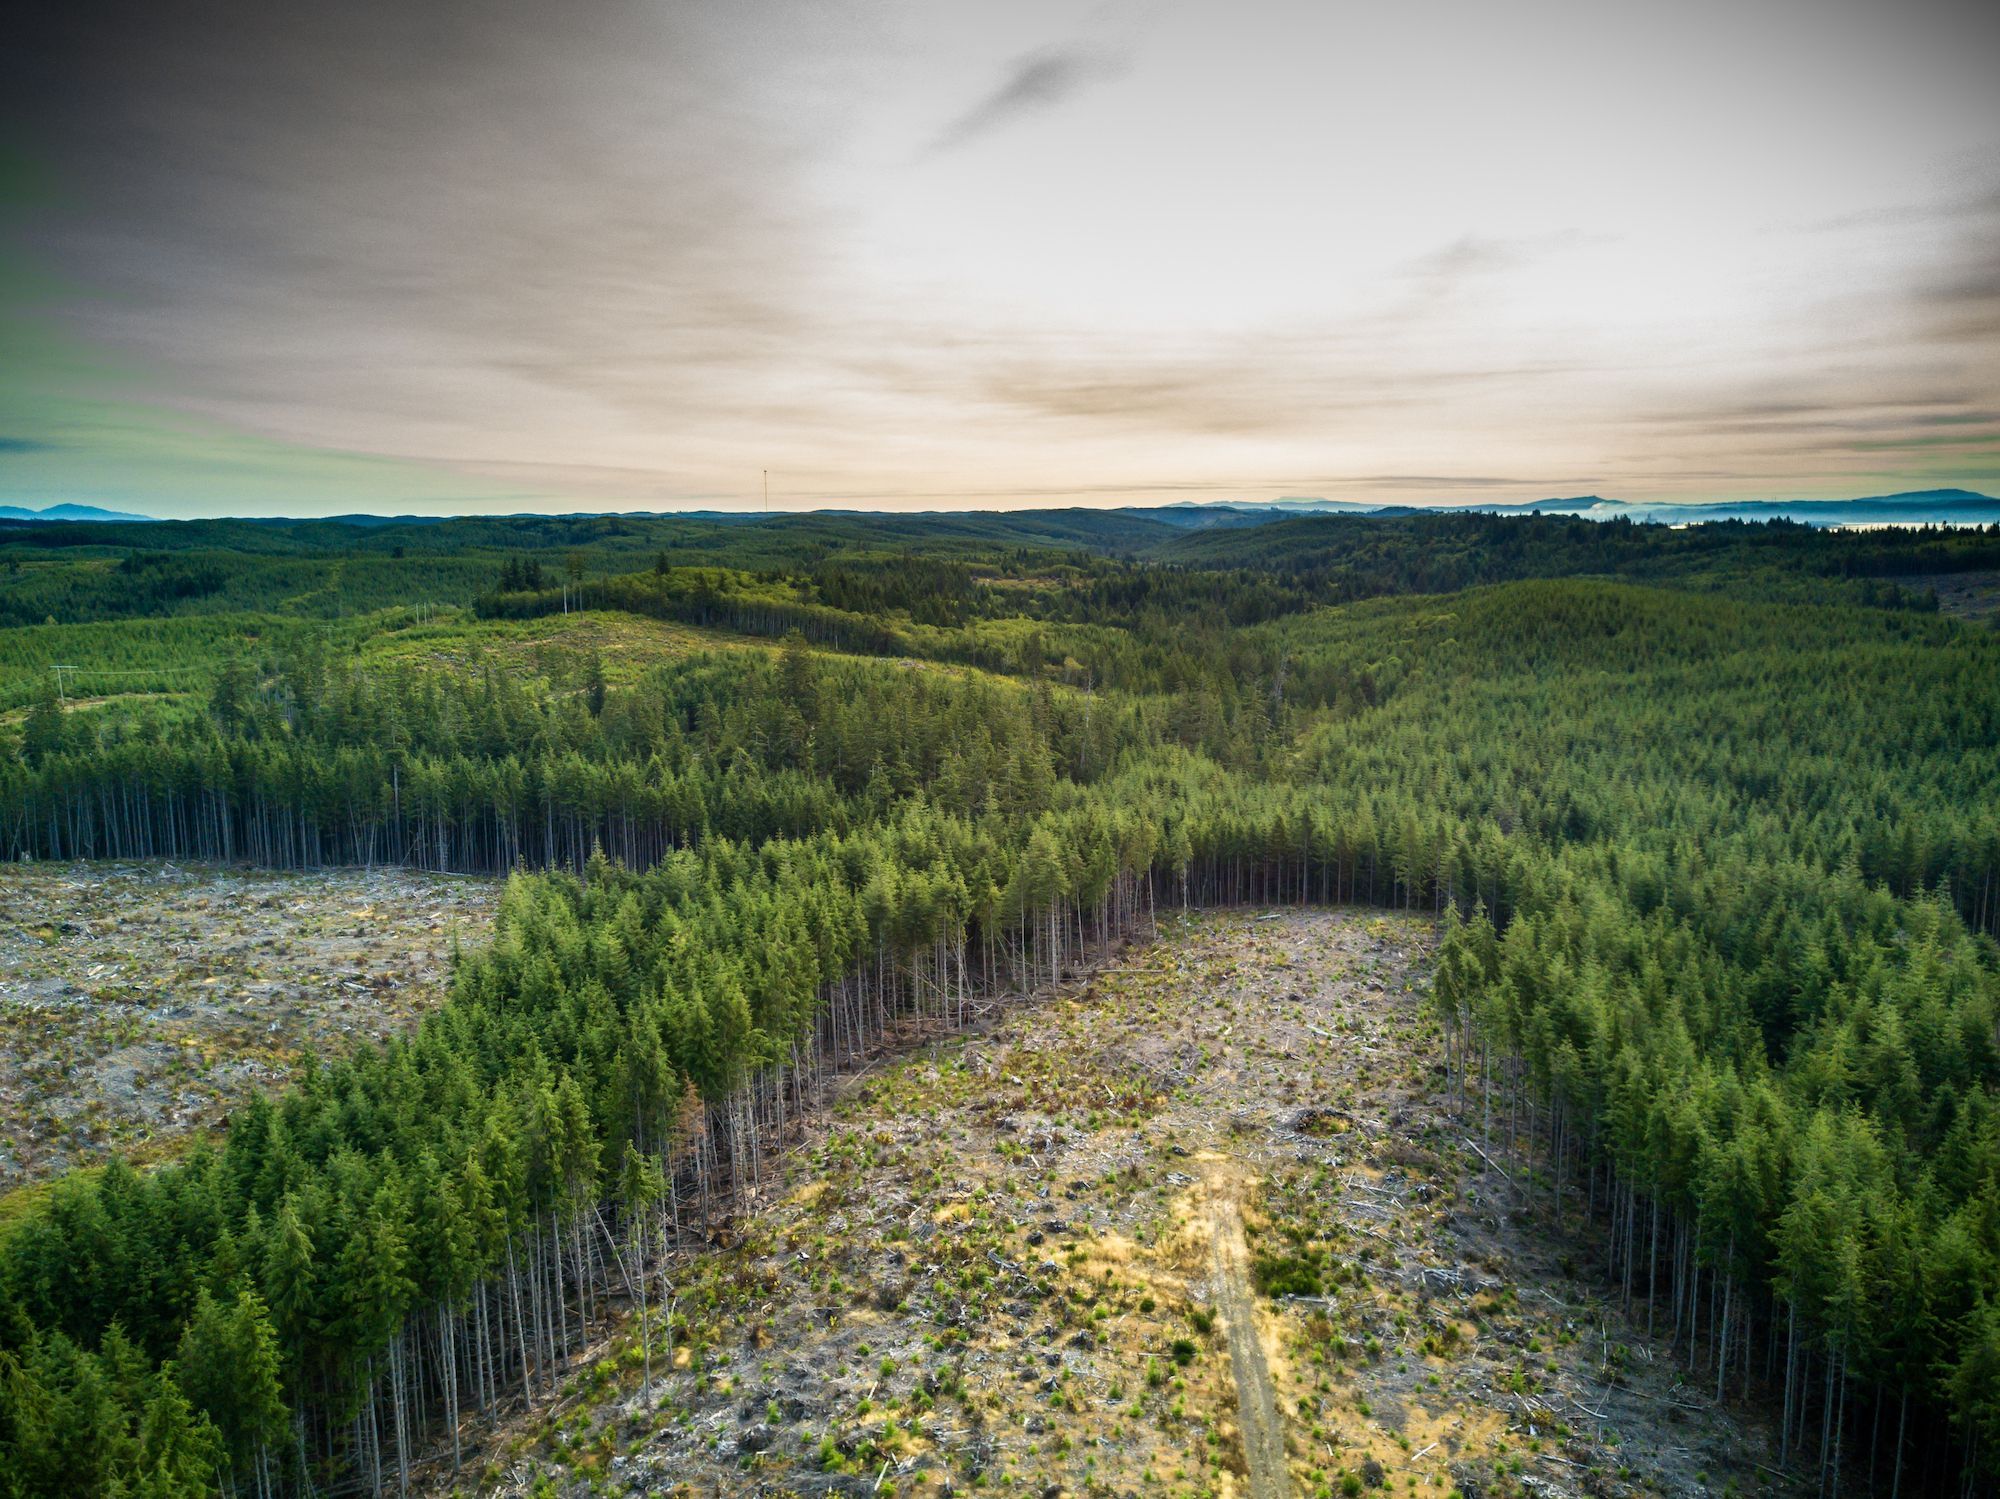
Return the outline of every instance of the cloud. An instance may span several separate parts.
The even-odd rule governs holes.
[[[35,454],[53,451],[53,445],[39,440],[17,437],[0,436],[0,455],[17,454]]]
[[[1529,256],[1527,241],[1505,240],[1468,234],[1412,261],[1405,273],[1417,280],[1455,283],[1469,276],[1503,271],[1521,263]]]
[[[1097,28],[1024,54],[1038,33],[940,19],[932,44],[896,44],[908,0],[749,0],[730,8],[600,0],[580,9],[524,0],[355,0],[325,8],[226,0],[70,0],[0,54],[0,406],[8,484],[59,497],[152,507],[165,490],[239,508],[468,504],[467,475],[542,497],[756,504],[759,469],[825,499],[1090,496],[1523,487],[1525,497],[1619,484],[1753,490],[1910,453],[1908,472],[1984,450],[2000,407],[2000,199],[1969,174],[1941,206],[1867,210],[1925,179],[1914,167],[1864,192],[1830,141],[1836,190],[1773,205],[1791,241],[1696,194],[1659,226],[1624,202],[1589,150],[1565,104],[1547,145],[1474,97],[1417,99],[1386,69],[1383,93],[1297,87],[1291,27],[1206,30]],[[1044,127],[914,174],[907,153],[956,153],[1122,80],[1084,106],[1112,126],[1088,144]],[[1630,193],[1654,196],[1676,157],[1639,136],[1631,148]],[[1810,253],[1760,284],[1758,257],[1800,240]],[[1848,243],[1804,231],[1849,202]]]
[[[1014,61],[1000,85],[945,127],[928,146],[930,155],[956,150],[1019,119],[1057,107],[1092,86],[1115,77],[1126,67],[1124,58],[1100,50],[1080,48],[1050,49],[1034,52]]]
[[[1907,291],[1918,317],[1922,337],[1942,343],[1967,342],[1989,343],[2000,336],[2000,183],[1989,180],[1929,201],[1908,201],[1838,216],[1806,226],[1810,231],[1842,235],[1868,234],[1904,244],[1911,259]]]
[[[824,306],[823,227],[798,179],[808,110],[773,123],[742,105],[754,42],[702,8],[607,0],[584,16],[525,3],[355,1],[332,12],[207,0],[168,13],[126,0],[78,0],[1,76],[31,144],[66,185],[66,197],[15,236],[85,292],[51,299],[64,329],[135,367],[164,372],[175,409],[300,445],[433,458],[583,457],[594,435],[616,429],[631,450],[653,442],[665,422],[714,431],[773,400],[755,372],[808,345]]]
[[[1454,402],[1566,372],[1559,362],[1510,366],[1398,367],[1386,356],[1255,338],[1198,351],[1105,351],[1027,358],[1008,355],[973,367],[974,395],[1037,416],[1161,435],[1196,433],[1222,437],[1274,436],[1312,432],[1328,437],[1361,418],[1426,407],[1445,412]]]
[[[1395,474],[1366,474],[1352,477],[1348,482],[1371,489],[1416,489],[1434,497],[1438,492],[1456,489],[1530,489],[1551,487],[1548,482],[1517,477],[1453,474]]]
[[[1408,261],[1402,268],[1401,279],[1410,287],[1419,315],[1427,315],[1423,306],[1476,288],[1504,274],[1528,269],[1564,252],[1611,243],[1611,237],[1575,228],[1540,235],[1505,237],[1469,233]]]
[[[1994,195],[1983,214],[1969,220],[1965,231],[1956,237],[1951,252],[1916,284],[1916,297],[1934,336],[1942,340],[1980,343],[1989,347],[2000,338],[2000,194]]]

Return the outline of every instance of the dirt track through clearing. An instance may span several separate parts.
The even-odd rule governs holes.
[[[1249,1272],[1249,1255],[1235,1181],[1218,1158],[1204,1160],[1209,1207],[1215,1303],[1223,1324],[1237,1396],[1249,1499],[1289,1499],[1293,1492],[1286,1461],[1284,1431],[1257,1322]]]
[[[1008,1012],[990,1030],[943,1040],[849,1082],[784,1154],[761,1207],[732,1222],[730,1242],[679,1258],[671,1271],[687,1321],[672,1369],[640,1391],[641,1353],[629,1325],[581,1359],[560,1403],[487,1437],[476,1463],[484,1490],[525,1499],[540,1486],[650,1499],[672,1492],[866,1499],[893,1484],[901,1499],[981,1492],[1083,1499],[1136,1494],[1271,1499],[1314,1493],[1648,1499],[1704,1493],[1804,1499],[1767,1465],[1776,1453],[1755,1413],[1710,1405],[1673,1354],[1624,1317],[1585,1251],[1590,1224],[1551,1222],[1548,1190],[1533,1191],[1453,1106],[1424,998],[1434,933],[1421,919],[1362,912],[1226,911],[1168,918],[1160,941],[1117,954],[1083,989]],[[424,1481],[442,1499],[454,1480],[441,1464]]]

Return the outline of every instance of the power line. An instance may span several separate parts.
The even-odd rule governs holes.
[[[119,669],[71,665],[50,666],[53,672],[79,672],[97,675],[140,675],[181,674],[205,672],[207,668],[190,666],[174,667],[169,666]]]
[[[67,707],[67,693],[63,673],[70,673],[72,677],[80,673],[96,675],[127,675],[151,677],[166,675],[207,674],[206,668],[188,666],[140,668],[105,668],[64,663],[50,665],[50,670],[54,673],[60,706]]]

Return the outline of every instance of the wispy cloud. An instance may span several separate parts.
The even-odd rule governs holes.
[[[1015,121],[1056,108],[1091,87],[1120,75],[1127,63],[1123,57],[1097,48],[1046,48],[1014,60],[999,84],[941,130],[927,149],[933,154],[959,149]]]
[[[1502,271],[1522,263],[1529,255],[1528,243],[1517,240],[1506,240],[1468,234],[1413,260],[1405,271],[1412,279],[1428,282],[1456,283],[1471,276]]]
[[[1851,111],[1816,80],[1808,93],[1677,112],[1687,76],[1669,54],[1650,60],[1654,87],[1589,118],[1590,100],[1526,86],[1510,66],[1561,58],[1563,76],[1645,84],[1649,61],[1624,45],[1586,62],[1554,7],[1495,14],[1491,54],[1468,43],[1466,68],[1401,66],[1427,44],[1422,16],[1382,7],[1172,5],[1141,27],[1099,13],[1057,39],[1030,15],[975,21],[913,0],[749,0],[727,7],[607,0],[556,10],[534,0],[70,0],[0,53],[0,458],[11,493],[146,505],[318,508],[523,503],[515,494],[663,503],[756,503],[764,467],[795,499],[1125,497],[1137,492],[1712,494],[1828,484],[1909,458],[1971,473],[2000,429],[2000,204],[1987,153],[1926,195],[1939,142],[1960,153],[2000,138],[2000,110],[1986,92],[1958,116],[1882,109],[1857,157],[1837,128]],[[1658,0],[1662,28],[1711,50],[1700,23]],[[1326,58],[1342,58],[1343,87],[1325,87]]]
[[[1916,288],[1919,302],[1932,322],[1932,332],[1943,338],[1979,342],[1989,345],[2000,338],[2000,188],[1994,188],[1966,205],[1955,221],[1950,250]]]
[[[1608,244],[1611,237],[1578,229],[1568,229],[1532,236],[1493,236],[1469,232],[1405,263],[1400,276],[1419,303],[1440,300],[1480,287],[1512,272],[1529,269],[1563,253]]]

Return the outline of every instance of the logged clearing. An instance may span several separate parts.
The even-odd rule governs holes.
[[[596,656],[608,682],[626,686],[650,670],[700,652],[750,648],[742,638],[654,619],[640,619],[612,612],[581,612],[523,621],[479,620],[452,614],[443,623],[384,633],[367,642],[366,653],[371,661],[460,674],[491,666],[510,671],[528,671],[548,681],[568,682],[576,677],[584,657]]]
[[[327,1056],[406,1029],[443,999],[452,936],[478,940],[490,927],[500,882],[384,869],[281,874],[172,864],[8,864],[0,864],[0,1191],[105,1157],[113,1150],[146,1154],[178,1135],[218,1127],[234,1104],[283,1083],[308,1048]]]
[[[1061,998],[1018,1009],[985,1033],[943,1039],[849,1081],[719,1245],[671,1268],[672,1348],[655,1336],[649,1388],[629,1320],[553,1403],[469,1455],[459,1484],[500,1492],[936,1495],[977,1487],[1042,1496],[1157,1493],[1265,1498],[1374,1491],[1495,1496],[1792,1492],[1756,1431],[1679,1376],[1671,1350],[1628,1324],[1554,1225],[1528,1171],[1481,1155],[1475,1129],[1445,1106],[1436,1030],[1420,1009],[1434,933],[1426,921],[1367,913],[1221,913],[1176,917]]]
[[[1919,594],[1928,591],[1936,594],[1940,613],[1973,622],[1985,622],[2000,616],[2000,570],[1974,570],[1939,574],[1917,574],[1901,576],[1893,580],[1899,586]]]

